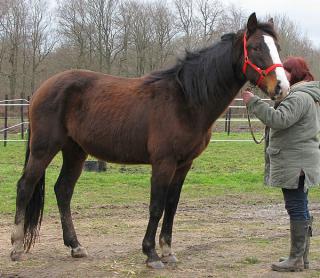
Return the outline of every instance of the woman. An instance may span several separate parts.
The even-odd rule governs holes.
[[[244,102],[247,106],[250,113],[252,113],[263,122],[266,126],[270,127],[269,144],[266,150],[270,160],[270,170],[267,184],[273,186],[281,187],[283,193],[286,209],[290,218],[290,223],[291,245],[289,257],[285,259],[280,259],[280,262],[272,264],[272,269],[276,271],[301,271],[305,268],[309,268],[308,256],[311,231],[311,219],[308,208],[308,191],[309,187],[320,184],[320,152],[318,135],[320,131],[320,82],[315,81],[304,59],[300,57],[289,57],[283,64],[286,74],[291,86],[290,93],[275,109],[271,107],[249,91],[245,91],[242,96]]]

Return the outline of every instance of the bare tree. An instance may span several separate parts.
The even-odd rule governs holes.
[[[119,54],[119,66],[118,73],[121,75],[129,76],[129,56],[128,56],[130,40],[130,31],[132,27],[132,14],[130,8],[130,0],[128,1],[124,1],[120,3],[118,13],[116,17],[116,23],[119,28],[119,42],[121,46],[121,50]]]
[[[296,24],[292,21],[285,15],[274,15],[272,16],[270,15],[265,18],[269,18],[272,17],[276,28],[278,33],[280,43],[281,47],[281,54],[283,57],[287,57],[295,54],[297,51],[299,36],[300,36],[298,28]]]
[[[6,19],[6,15],[8,12],[8,5],[0,5],[0,75],[6,77],[3,72],[2,69],[3,64],[5,60],[5,54],[7,50],[7,44],[8,34],[5,21]]]
[[[226,8],[226,12],[225,14],[221,19],[220,26],[221,30],[223,33],[230,32],[235,32],[244,27],[244,24],[247,18],[247,15],[241,7],[236,6],[232,3],[230,6]]]
[[[29,0],[30,14],[31,25],[29,31],[31,47],[31,85],[30,83],[31,95],[34,91],[35,87],[35,81],[37,70],[41,64],[47,57],[53,49],[57,41],[54,38],[54,30],[50,27],[52,23],[52,20],[50,16],[47,12],[48,8],[48,3],[44,0]]]
[[[147,53],[148,49],[152,46],[152,30],[150,27],[152,26],[151,19],[151,6],[147,4],[143,4],[136,2],[131,1],[130,4],[130,8],[132,12],[132,26],[130,34],[135,51],[136,59],[136,75],[140,76],[145,73],[147,58]]]
[[[155,2],[151,9],[151,13],[154,33],[154,47],[152,48],[155,55],[152,57],[156,58],[155,60],[154,66],[149,69],[152,70],[156,67],[163,67],[167,60],[169,55],[173,53],[172,46],[172,42],[177,32],[174,27],[175,23],[174,16],[168,7],[167,2]]]
[[[111,66],[116,56],[119,52],[119,47],[116,42],[116,36],[118,32],[118,27],[115,23],[115,19],[118,6],[118,0],[88,0],[89,22],[95,29],[96,44],[96,48],[99,54],[99,70],[102,71],[104,63],[105,65],[106,72],[111,73]]]
[[[309,38],[305,34],[304,36],[296,23],[291,20],[285,15],[274,15],[273,17],[278,34],[281,47],[281,55],[284,59],[289,56],[300,56],[306,59],[315,76],[320,76],[319,61],[320,51],[313,46]]]
[[[28,57],[29,56],[28,49],[29,45],[28,36],[28,29],[29,25],[27,21],[26,24],[23,25],[23,31],[22,35],[24,39],[22,41],[21,52],[22,64],[21,69],[22,67],[22,74],[21,72],[22,77],[21,86],[20,88],[21,92],[20,94],[22,98],[25,98],[26,86],[27,88],[28,68],[29,64]]]
[[[204,43],[207,43],[217,36],[219,24],[220,21],[224,12],[223,11],[223,7],[222,3],[218,0],[198,0],[197,3],[197,7],[199,11],[198,22],[200,23],[201,27],[201,36]]]
[[[236,31],[243,28],[247,15],[241,7],[235,5],[227,6],[220,0],[155,0],[151,2],[143,2],[139,0],[75,0],[59,1],[56,15],[50,15],[46,0],[0,0],[0,72],[1,98],[6,94],[10,94],[10,98],[15,98],[20,92],[24,93],[29,89],[33,92],[37,84],[53,73],[70,68],[85,68],[118,74],[126,76],[139,76],[157,68],[165,67],[175,59],[174,54],[186,48],[190,50],[195,47],[201,47],[217,39],[223,33]],[[320,69],[318,63],[320,56],[320,50],[315,47],[306,34],[301,31],[296,23],[286,15],[273,15],[274,20],[279,36],[282,58],[292,55],[297,56],[303,56],[308,62],[316,78],[320,78]],[[58,37],[60,42],[55,44]],[[55,33],[52,28],[56,29]]]
[[[87,34],[89,33],[87,29],[87,5],[85,0],[70,0],[66,2],[60,1],[58,5],[58,11],[59,29],[61,34],[64,35],[68,42],[73,46],[75,51],[77,51],[76,68],[82,68],[86,67],[86,58],[85,58],[87,47]]]
[[[0,23],[1,28],[7,41],[8,47],[8,56],[9,72],[3,72],[3,74],[7,76],[9,80],[9,95],[12,99],[16,97],[17,84],[18,66],[19,51],[23,41],[24,37],[24,26],[26,23],[27,11],[26,6],[26,2],[22,0],[12,0],[7,2],[7,7],[3,12]]]
[[[177,11],[177,18],[178,22],[179,30],[183,34],[183,38],[184,44],[187,49],[191,49],[192,47],[192,42],[194,31],[195,26],[194,21],[195,20],[194,13],[193,1],[185,0],[174,0],[174,4]]]

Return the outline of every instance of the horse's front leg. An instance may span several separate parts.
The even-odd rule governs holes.
[[[172,162],[166,161],[162,161],[152,165],[151,192],[149,212],[149,220],[145,236],[142,243],[143,253],[148,257],[146,262],[147,266],[155,269],[159,269],[164,267],[164,265],[161,261],[155,249],[155,238],[158,224],[162,216],[165,204],[166,195],[168,190],[169,185],[171,182],[176,168],[176,164]]]
[[[172,231],[174,219],[178,204],[183,183],[188,172],[193,162],[189,163],[189,164],[177,169],[169,188],[167,194],[165,208],[165,212],[161,231],[159,239],[159,243],[162,251],[161,261],[165,263],[176,263],[177,259],[174,254],[171,248],[172,238]]]

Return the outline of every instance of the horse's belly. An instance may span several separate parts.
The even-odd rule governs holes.
[[[143,145],[138,142],[132,144],[128,142],[124,142],[119,140],[115,143],[101,142],[97,141],[81,142],[79,144],[87,154],[91,155],[99,159],[104,161],[116,163],[131,164],[149,164],[149,156],[147,150]]]

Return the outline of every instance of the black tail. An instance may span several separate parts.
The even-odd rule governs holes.
[[[33,194],[26,208],[24,227],[24,248],[27,253],[35,242],[39,234],[40,229],[43,215],[44,204],[45,190],[45,172],[37,183],[34,190]],[[27,164],[29,159],[30,151],[30,139],[31,131],[29,126],[28,133],[28,139],[26,151],[24,170],[25,170]]]

